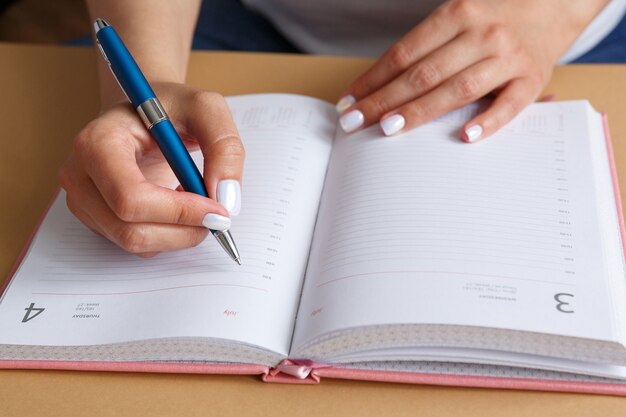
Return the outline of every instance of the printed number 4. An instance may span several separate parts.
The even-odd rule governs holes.
[[[554,295],[554,299],[557,303],[556,308],[559,312],[566,313],[574,313],[574,310],[564,308],[570,305],[570,302],[564,301],[563,298],[565,297],[569,297],[573,298],[574,296],[573,294],[565,293],[558,293]]]
[[[33,319],[41,314],[45,309],[46,308],[35,308],[35,304],[31,302],[30,306],[24,309],[26,312],[22,320],[22,323],[25,323]]]

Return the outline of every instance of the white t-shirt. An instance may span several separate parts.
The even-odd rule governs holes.
[[[242,0],[246,5],[262,14],[272,21],[280,32],[303,51],[318,54],[365,56],[376,57],[405,34],[444,1],[440,0],[256,0]],[[582,55],[594,47],[616,27],[626,10],[626,0],[612,0],[585,30],[562,58],[560,62],[568,62]]]

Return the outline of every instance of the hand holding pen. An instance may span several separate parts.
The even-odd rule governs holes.
[[[172,171],[164,161],[150,132],[132,107],[126,103],[111,106],[81,131],[76,138],[72,155],[61,170],[60,181],[67,194],[67,205],[79,219],[94,231],[108,238],[126,250],[144,256],[151,256],[158,252],[179,249],[196,245],[205,239],[210,229],[220,237],[230,226],[229,214],[236,215],[239,210],[241,198],[239,185],[243,168],[244,152],[238,133],[224,99],[218,95],[176,83],[154,83],[153,85],[181,136],[196,141],[205,157],[204,180],[199,179],[210,199],[202,196],[202,190],[192,190],[197,194],[180,192],[167,188],[172,182]]]

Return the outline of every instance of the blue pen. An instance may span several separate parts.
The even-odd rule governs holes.
[[[128,50],[115,30],[103,19],[97,18],[94,23],[97,44],[106,62],[121,88],[137,112],[159,147],[183,188],[186,191],[208,197],[203,179],[192,159],[152,89]],[[233,239],[229,231],[210,230],[213,235],[231,258],[241,265],[240,257]]]

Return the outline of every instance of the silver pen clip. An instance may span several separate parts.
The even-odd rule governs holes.
[[[113,69],[111,63],[106,54],[99,41],[96,36],[96,44],[109,68],[112,74],[118,85],[128,100],[132,104],[130,98],[123,87]],[[93,23],[95,34],[105,27],[110,26],[104,19],[98,18]]]

